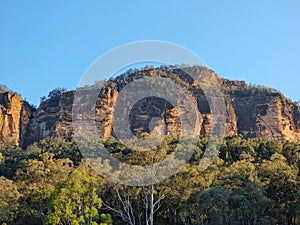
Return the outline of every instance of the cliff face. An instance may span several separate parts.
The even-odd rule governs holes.
[[[36,141],[38,141],[49,136],[58,137],[64,137],[68,139],[72,139],[73,135],[72,124],[72,111],[73,101],[75,93],[74,91],[69,91],[71,92],[66,92],[61,95],[53,97],[41,103],[41,104],[34,116],[31,120],[28,126],[26,135],[24,143],[27,145]],[[118,93],[110,88],[105,88],[100,91],[96,104],[95,113],[95,119],[98,131],[100,136],[104,138],[108,138],[112,132],[112,115],[113,103],[115,102]],[[88,97],[89,95],[89,91],[86,91],[85,96]],[[82,107],[85,108],[84,104]]]
[[[71,138],[72,116],[72,106],[74,94],[73,92],[68,92],[61,95],[53,97],[41,103],[40,107],[37,110],[34,114],[33,118],[29,122],[26,133],[24,137],[24,144],[27,145],[40,140],[49,136],[62,136],[67,138]]]
[[[280,93],[270,93],[268,94],[264,94],[253,96],[234,96],[233,104],[236,112],[237,120],[238,133],[240,133],[247,138],[258,138],[277,139],[281,138],[293,141],[300,141],[299,117],[300,107],[290,102]]]
[[[21,96],[13,92],[7,92],[3,93],[0,93],[0,144],[19,145],[23,145],[23,140],[26,134],[27,127],[32,115],[34,110],[27,102],[23,101]]]
[[[294,141],[300,141],[300,107],[286,99],[281,93],[261,87],[249,87],[245,82],[239,81],[231,81],[218,78],[218,81],[223,89],[225,98],[226,110],[226,121],[225,125],[226,135],[242,134],[246,138],[251,138],[284,139]],[[13,92],[0,93],[0,143],[4,144],[19,145],[27,145],[49,136],[62,136],[66,138],[72,139],[73,135],[72,126],[72,108],[75,92],[71,91],[51,98],[41,103],[40,107],[36,110],[34,109],[19,96]],[[140,101],[132,108],[129,118],[132,132],[136,134],[152,131],[159,122],[158,118],[165,122],[165,132],[168,134],[180,135],[181,123],[192,123],[193,119],[190,115],[189,111],[184,112],[159,98],[151,97]],[[114,87],[107,87],[100,90],[96,104],[95,112],[95,120],[98,132],[101,137],[106,138],[114,134],[112,126],[114,105],[118,97],[119,86]],[[199,120],[199,124],[194,124],[194,128],[202,135],[209,134],[212,122],[212,117],[208,103],[200,89],[192,85],[193,99],[200,112],[198,115]],[[89,97],[89,90],[86,90],[86,97]],[[152,76],[158,72],[152,72]]]

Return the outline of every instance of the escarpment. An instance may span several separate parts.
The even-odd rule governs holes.
[[[200,89],[202,84],[194,81],[181,71],[175,68],[165,67],[156,69],[131,71],[109,81],[107,85],[98,90],[99,94],[92,111],[94,113],[95,123],[99,136],[105,139],[115,134],[113,124],[114,106],[119,96],[119,92],[129,83],[142,77],[149,77],[158,76],[171,78],[179,84],[185,86],[192,96],[191,98],[198,110],[197,115],[198,121],[196,125],[190,108],[182,103],[181,107],[177,107],[162,98],[150,96],[135,103],[132,108],[128,119],[131,132],[135,135],[145,132],[155,131],[155,127],[164,127],[163,133],[171,135],[180,135],[182,127],[186,124],[191,124],[194,130],[201,135],[209,135],[212,125],[212,116],[210,106],[204,92]],[[225,121],[224,126],[226,135],[240,134],[247,138],[283,139],[294,141],[300,141],[300,106],[292,102],[276,90],[259,86],[250,86],[242,81],[232,81],[225,79],[217,78],[220,89],[223,93],[225,106]],[[66,92],[43,101],[37,109],[33,108],[16,93],[8,91],[0,94],[0,143],[4,144],[24,146],[50,136],[57,137],[73,138],[72,115],[75,91]],[[200,73],[215,75],[213,71],[200,67],[193,67]],[[91,90],[86,89],[86,98]],[[82,115],[86,114],[83,109]]]
[[[26,101],[23,101],[22,97],[16,93],[8,91],[9,92],[0,93],[0,144],[17,145],[22,145],[25,138],[28,125],[31,119],[35,109],[29,105]]]

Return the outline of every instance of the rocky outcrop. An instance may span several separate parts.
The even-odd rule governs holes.
[[[27,130],[27,134],[25,138],[25,143],[27,145],[33,142],[38,141],[49,136],[58,137],[64,137],[68,139],[73,139],[72,115],[73,99],[74,99],[75,91],[70,91],[57,96],[55,96],[41,103],[41,104],[34,116],[30,122]],[[117,97],[118,93],[110,88],[105,88],[100,91],[96,104],[96,108],[94,109],[96,126],[100,136],[104,138],[108,138],[112,132],[112,113],[113,105]],[[87,90],[84,95],[87,99],[94,90]],[[90,114],[90,109],[85,110]],[[85,108],[84,104],[81,108]],[[85,112],[81,113],[84,114]]]
[[[0,144],[19,145],[23,145],[23,141],[25,136],[28,125],[34,111],[34,110],[27,102],[23,101],[21,96],[16,93],[8,91],[10,92],[0,93]]]
[[[294,141],[300,141],[300,107],[283,96],[280,92],[268,88],[248,86],[244,81],[233,81],[217,78],[224,94],[226,113],[226,121],[223,125],[226,131],[226,135],[242,134],[246,138],[284,139]],[[0,144],[27,145],[49,136],[58,137],[62,136],[69,139],[73,139],[72,120],[72,109],[75,91],[70,91],[50,98],[41,103],[38,109],[34,109],[18,95],[12,92],[0,93]],[[181,108],[175,107],[162,99],[153,96],[137,102],[131,110],[129,119],[131,132],[137,135],[144,132],[152,131],[161,123],[165,123],[164,132],[171,135],[180,135],[181,129],[184,124],[192,124],[196,131],[203,135],[209,134],[212,126],[212,118],[210,106],[202,90],[183,73],[177,70],[175,72],[181,80],[189,84],[189,90],[192,94],[192,98],[198,110],[198,124],[193,124],[193,119],[188,107],[181,106]],[[82,111],[79,117],[85,115],[85,110],[95,114],[95,122],[99,136],[107,138],[115,133],[112,126],[114,105],[118,97],[119,92],[126,83],[143,76],[174,76],[171,71],[158,69],[149,71],[135,72],[128,77],[121,77],[120,82],[116,79],[114,85],[109,85],[99,91],[94,111],[89,109],[85,109],[86,105],[84,98],[88,99],[94,90],[85,90],[82,101]],[[200,68],[200,72],[215,73],[211,70]],[[87,129],[84,124],[82,129]]]
[[[257,138],[278,139],[282,139],[294,141],[300,141],[300,126],[299,116],[300,108],[299,106],[288,101],[281,93],[260,93],[256,95],[251,95],[247,96],[241,95],[235,95],[233,103],[236,112],[238,132],[247,138]]]
[[[30,121],[23,141],[25,145],[38,141],[49,136],[61,136],[67,138],[71,138],[72,134],[72,107],[74,92],[66,92],[61,95],[55,96],[41,103],[40,106],[34,114],[33,118]]]

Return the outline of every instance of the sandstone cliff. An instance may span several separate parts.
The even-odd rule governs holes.
[[[218,78],[218,81],[222,88],[224,94],[226,109],[226,121],[225,125],[226,135],[242,134],[246,138],[284,139],[294,141],[300,141],[300,107],[286,98],[279,92],[268,88],[248,86],[244,81],[234,81]],[[34,142],[49,136],[62,136],[66,138],[72,139],[73,135],[72,126],[72,108],[75,91],[70,91],[46,100],[35,110],[19,96],[13,92],[0,93],[0,143],[16,145],[27,145]],[[123,75],[117,78],[104,88],[100,90],[94,111],[97,130],[100,136],[106,138],[114,134],[112,126],[114,105],[118,97],[119,91],[128,83],[135,79],[145,76],[177,76],[181,79],[177,82],[189,83],[189,90],[193,93],[193,98],[199,110],[199,124],[194,125],[201,135],[205,135],[209,133],[211,128],[212,118],[210,111],[210,107],[204,94],[198,86],[193,84],[193,81],[189,80],[186,75],[178,70],[158,69],[153,69],[146,71],[135,71],[132,73]],[[192,123],[188,110],[184,112],[158,98],[151,97],[141,101],[134,105],[129,118],[131,127],[131,131],[135,134],[151,131],[157,124],[153,123],[153,118],[161,118],[164,122],[166,126],[165,133],[179,135],[182,123]],[[202,73],[214,73],[213,71],[203,68],[196,68]],[[89,95],[90,90],[86,90],[86,96]],[[184,119],[178,119],[184,114]]]
[[[66,92],[58,96],[55,96],[43,102],[35,113],[34,117],[30,120],[24,140],[25,145],[38,141],[49,136],[58,137],[64,137],[68,139],[72,139],[73,135],[72,124],[72,110],[73,102],[75,91],[69,91],[71,92]],[[100,136],[104,138],[108,138],[112,132],[111,128],[112,120],[112,112],[113,104],[117,96],[117,92],[109,88],[105,88],[100,91],[96,104],[96,108],[94,109],[96,125]],[[87,99],[91,91],[88,90],[84,92]]]
[[[23,141],[25,137],[29,122],[32,116],[34,110],[27,102],[23,101],[21,96],[13,92],[6,92],[4,93],[0,93],[0,143],[2,144],[19,145],[23,145]]]

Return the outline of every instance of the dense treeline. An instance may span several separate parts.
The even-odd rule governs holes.
[[[249,225],[264,224],[293,225],[300,224],[300,181],[299,177],[300,161],[300,144],[279,140],[245,140],[238,136],[225,138],[220,150],[219,155],[208,169],[202,172],[198,170],[199,161],[203,154],[208,138],[200,138],[197,147],[197,151],[188,164],[177,174],[165,181],[148,187],[129,187],[112,183],[101,177],[91,169],[82,157],[76,145],[61,138],[47,138],[31,145],[24,150],[14,146],[1,146],[0,155],[0,224],[37,224],[103,224],[152,224],[147,201],[152,195],[157,205],[153,220],[156,225],[176,224],[183,225],[219,225]],[[141,164],[150,157],[151,153],[137,157],[134,151],[125,147],[114,138],[110,138],[105,143],[105,147],[116,157],[130,163]],[[172,139],[164,142],[160,148],[156,149],[161,155],[169,153],[176,140]]]

